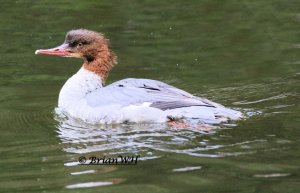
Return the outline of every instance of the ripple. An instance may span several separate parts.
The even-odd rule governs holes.
[[[43,126],[44,122],[53,122],[53,115],[52,113],[45,110],[43,111],[38,111],[24,112],[20,112],[8,111],[0,112],[0,120],[6,120],[2,122],[6,125],[1,126],[5,126],[9,128],[35,128],[41,126]]]
[[[89,174],[94,173],[97,171],[95,170],[86,170],[84,171],[76,172],[72,172],[71,175],[76,175]]]
[[[107,186],[115,184],[118,184],[124,181],[124,179],[116,178],[115,179],[111,179],[103,181],[89,182],[77,183],[64,186],[68,189],[72,189],[85,188],[98,187],[103,186]]]
[[[107,182],[103,181],[105,182],[92,182],[80,183],[68,185],[65,187],[68,189],[86,188],[93,187],[104,186],[111,185],[114,183],[112,182]]]
[[[286,94],[281,94],[279,95],[266,98],[253,101],[246,101],[234,102],[235,105],[241,105],[250,104],[254,104],[263,102],[267,101],[272,100],[282,99],[287,97],[292,94],[288,93],[284,93]]]
[[[171,171],[178,172],[183,172],[190,171],[199,170],[203,167],[201,166],[190,166],[192,167],[187,167],[174,169]]]
[[[239,110],[244,112],[248,115],[257,115],[256,111],[257,112],[261,112],[258,115],[262,112],[268,111],[275,109],[280,109],[295,106],[299,100],[299,94],[295,88],[295,85],[299,85],[299,73],[295,74],[292,74],[288,76],[267,81],[264,83],[259,83],[238,85],[234,87],[230,87],[211,89],[207,92],[208,98],[212,98],[208,96],[215,96],[215,101],[225,100],[228,104],[231,100],[233,105],[244,108]]]
[[[292,175],[289,173],[271,173],[269,174],[255,174],[254,177],[263,178],[267,178],[282,177],[286,177]]]

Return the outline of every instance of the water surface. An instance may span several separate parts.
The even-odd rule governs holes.
[[[215,0],[187,1],[139,1],[135,0],[123,1],[81,1],[77,0],[55,1],[46,0],[38,1],[13,1],[3,0],[1,4],[0,36],[1,40],[0,49],[0,109],[1,133],[0,150],[2,158],[0,162],[0,192],[181,192],[275,192],[295,193],[300,191],[299,121],[300,3],[294,0],[269,0],[219,1]],[[110,75],[108,83],[127,77],[146,78],[161,80],[199,96],[203,96],[232,108],[242,111],[249,117],[245,120],[216,126],[208,131],[189,128],[185,129],[171,128],[165,125],[152,124],[102,126],[85,124],[68,120],[58,120],[54,113],[59,91],[66,80],[79,69],[82,61],[76,59],[34,55],[35,49],[53,47],[63,42],[66,31],[75,28],[86,28],[103,32],[111,40],[111,44],[118,56],[119,62]],[[129,166],[119,165],[78,165],[79,157],[101,156],[114,157],[120,155],[141,155],[138,164]]]

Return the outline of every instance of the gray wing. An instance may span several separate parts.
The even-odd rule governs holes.
[[[216,107],[208,104],[207,105],[205,104],[200,104],[195,102],[183,101],[159,101],[157,102],[153,102],[150,106],[150,107],[154,107],[162,110],[166,110],[178,108],[194,106],[201,106],[212,107]]]
[[[149,103],[150,106],[163,110],[179,108],[183,107],[196,106],[219,107],[221,105],[199,97],[196,97],[184,91],[159,81],[146,79],[137,79],[129,78],[127,79],[121,80],[102,88],[88,94],[87,99],[88,104],[92,106],[109,105],[120,105],[124,106],[131,105],[137,105],[145,103]]]

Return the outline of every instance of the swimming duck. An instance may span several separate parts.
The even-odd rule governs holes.
[[[162,82],[156,80],[128,78],[118,81],[106,86],[104,84],[109,72],[117,62],[117,57],[110,47],[109,40],[105,38],[103,34],[94,31],[83,29],[76,29],[68,32],[62,45],[51,49],[42,49],[36,50],[35,54],[43,54],[64,57],[70,57],[81,58],[84,62],[79,71],[66,81],[59,94],[58,105],[59,112],[71,117],[80,119],[89,123],[101,123],[105,124],[130,122],[137,123],[147,122],[154,123],[170,122],[176,120],[196,120],[201,123],[218,123],[230,120],[237,120],[241,118],[243,114],[238,111],[230,109],[209,100],[195,96],[182,90]]]

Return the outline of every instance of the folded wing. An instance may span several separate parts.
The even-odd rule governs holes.
[[[129,78],[122,80],[118,81],[101,89],[95,91],[88,94],[86,98],[88,104],[94,107],[104,105],[119,105],[123,106],[148,104],[149,106],[163,110],[173,109],[177,108],[195,106],[203,106],[215,108],[223,106],[203,98],[193,96],[191,94],[162,82],[153,80],[145,79],[137,79]]]

